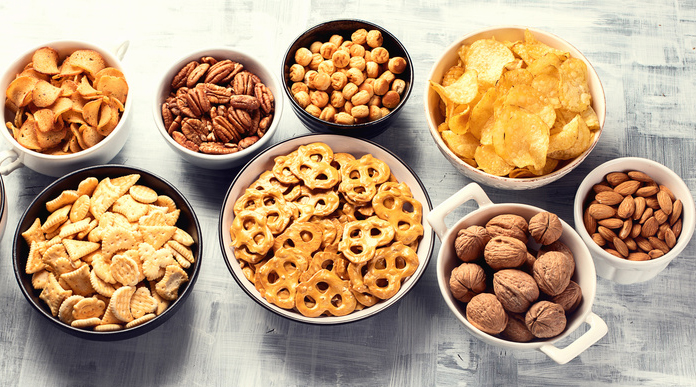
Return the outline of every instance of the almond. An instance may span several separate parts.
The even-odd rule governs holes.
[[[667,215],[671,214],[673,209],[673,205],[672,200],[669,195],[666,191],[661,190],[657,193],[656,197],[661,210]]]
[[[593,186],[593,191],[597,194],[601,192],[612,191],[614,190],[606,184],[604,183],[600,183]]]
[[[635,240],[637,247],[647,253],[648,252],[652,250],[653,248],[649,241],[645,238],[641,237],[636,237]]]
[[[615,250],[610,248],[606,248],[605,250],[606,252],[619,258],[624,258],[619,252]]]
[[[648,254],[652,260],[653,259],[658,258],[664,255],[664,254],[661,250],[657,249],[655,249],[648,252]]]
[[[629,250],[626,244],[622,240],[617,237],[615,237],[612,242],[614,244],[615,250],[619,252],[623,257],[627,257],[629,253]]]
[[[638,188],[635,192],[636,196],[649,197],[655,195],[659,192],[660,188],[656,185],[652,185],[654,186],[646,186]]]
[[[597,227],[597,223],[595,219],[591,216],[590,217],[590,213],[589,206],[585,211],[583,215],[583,222],[586,229],[589,234],[591,234],[595,233]]]
[[[620,239],[626,239],[630,235],[633,228],[633,224],[631,220],[627,220],[625,221],[624,221],[618,235]]]
[[[612,217],[616,214],[616,210],[608,205],[602,204],[593,204],[589,206],[589,215],[593,218],[597,220],[605,219]]]
[[[634,198],[635,210],[632,216],[634,220],[642,219],[641,218],[646,207],[646,205],[645,198],[641,197]]]
[[[606,240],[610,242],[612,242],[614,238],[618,237],[617,236],[613,231],[603,226],[599,226],[598,229],[598,233]]]
[[[665,231],[665,237],[664,239],[666,244],[670,249],[674,247],[676,244],[676,237],[674,233],[671,229],[669,229]]]
[[[614,187],[614,191],[624,196],[633,195],[638,190],[640,186],[640,182],[635,180],[627,180],[618,185]]]
[[[667,244],[663,241],[655,237],[650,237],[648,239],[650,243],[654,248],[659,250],[663,252],[664,254],[668,253],[670,249]]]
[[[653,217],[657,220],[659,224],[664,224],[669,218],[669,216],[661,209],[654,211]]]
[[[645,197],[646,202],[646,206],[653,209],[654,210],[660,209],[658,200],[653,196],[649,196],[651,197]]]
[[[641,252],[633,252],[628,255],[627,259],[633,261],[646,261],[651,259],[651,258],[648,254]]]
[[[630,233],[631,238],[635,238],[639,236],[641,232],[642,228],[642,227],[640,224],[636,223],[634,225],[633,223],[632,229]]]
[[[639,221],[640,224],[644,224],[647,220],[653,216],[653,209],[651,208],[647,208],[643,213]]]
[[[654,184],[654,180],[648,175],[642,172],[638,171],[631,171],[626,174],[632,179],[645,183],[650,184]]]
[[[683,208],[683,204],[681,200],[677,198],[677,200],[673,202],[672,208],[672,212],[670,215],[670,225],[672,225],[680,218]]]
[[[628,180],[629,180],[629,176],[625,173],[619,172],[613,172],[606,175],[606,179],[607,181],[611,186],[615,187]]]
[[[606,240],[598,233],[593,233],[592,236],[593,241],[599,246],[601,247],[605,245],[606,244]]]
[[[623,240],[626,245],[630,251],[634,251],[638,249],[637,244],[634,239],[630,238],[627,238]]]
[[[642,227],[641,236],[645,237],[646,238],[654,236],[657,232],[659,225],[656,219],[655,218],[651,216],[651,217],[647,219],[644,223]]]
[[[680,219],[678,219],[672,226],[671,228],[674,233],[676,238],[678,238],[682,230],[682,220]]]
[[[599,193],[594,197],[599,203],[604,204],[611,206],[621,203],[624,197],[618,193],[612,190],[608,191],[604,191]]]
[[[665,192],[669,195],[671,200],[673,201],[677,200],[675,196],[671,190],[667,187],[663,185],[659,185],[660,191],[664,191]]]
[[[634,213],[636,209],[636,205],[635,201],[631,195],[627,195],[629,196],[624,197],[619,206],[617,210],[617,215],[621,218],[626,219],[631,217]]]
[[[602,226],[606,227],[610,229],[615,229],[622,228],[624,223],[621,219],[615,218],[608,218],[597,221],[599,222],[597,223]]]

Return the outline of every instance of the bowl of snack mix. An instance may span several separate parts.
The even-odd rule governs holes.
[[[202,247],[201,229],[192,206],[177,188],[161,178],[142,169],[117,165],[101,165],[82,169],[61,177],[42,191],[34,200],[21,217],[15,233],[13,245],[13,263],[16,279],[24,296],[36,311],[64,332],[83,338],[102,341],[126,339],[148,332],[163,323],[179,310],[192,291],[199,273]]]
[[[578,188],[574,203],[575,228],[589,248],[599,276],[621,284],[629,284],[647,281],[658,275],[677,257],[690,242],[696,225],[696,211],[691,191],[682,178],[669,168],[652,160],[636,157],[625,157],[608,161],[598,166],[587,175]]]
[[[600,79],[587,58],[567,41],[545,31],[517,26],[501,26],[488,28],[467,34],[447,48],[432,67],[424,91],[424,108],[431,136],[446,159],[461,173],[475,181],[495,188],[518,190],[537,188],[557,180],[579,165],[595,147],[601,135],[606,113],[606,100]]]
[[[0,118],[6,128],[0,131],[11,149],[0,153],[0,163],[6,163],[0,169],[0,173],[7,174],[19,167],[25,166],[41,174],[57,177],[81,168],[110,161],[122,148],[128,137],[130,111],[132,107],[128,78],[120,61],[126,53],[129,43],[125,41],[113,51],[88,42],[63,40],[51,42],[33,48],[18,56],[3,73],[0,85],[6,96]]]
[[[267,145],[278,128],[283,108],[281,85],[265,63],[248,52],[226,47],[205,48],[186,55],[172,63],[165,71],[157,86],[153,106],[153,115],[157,128],[169,147],[191,164],[208,169],[224,169],[242,165]]]
[[[286,52],[282,66],[283,88],[297,117],[311,132],[339,134],[357,137],[371,138],[383,132],[394,123],[411,93],[414,75],[413,63],[406,49],[400,41],[386,29],[367,21],[348,19],[328,21],[317,25],[304,32],[293,41]]]
[[[437,277],[440,291],[449,309],[473,336],[489,344],[509,350],[539,350],[561,365],[568,362],[589,348],[607,333],[607,324],[592,311],[596,290],[596,277],[594,264],[588,248],[575,230],[556,215],[534,206],[514,203],[493,203],[478,183],[470,183],[434,209],[427,218],[442,243],[437,258]],[[479,207],[451,224],[446,219],[451,212],[473,199]],[[568,343],[567,338],[584,324],[588,325],[585,332]]]
[[[427,192],[416,174],[392,152],[368,140],[329,134],[314,134],[297,137],[277,144],[261,152],[245,166],[230,186],[221,210],[219,225],[220,245],[228,268],[239,286],[256,302],[273,313],[291,320],[318,325],[342,324],[356,321],[375,315],[396,303],[410,291],[425,271],[434,243],[432,229],[424,220],[432,207]]]

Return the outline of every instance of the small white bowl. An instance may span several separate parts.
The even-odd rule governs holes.
[[[475,183],[470,183],[429,213],[427,220],[442,242],[437,259],[437,277],[440,291],[448,307],[473,336],[485,342],[505,349],[522,350],[536,349],[546,354],[559,364],[564,364],[576,357],[604,336],[608,330],[606,323],[592,311],[596,290],[596,277],[595,268],[589,251],[577,233],[565,221],[561,220],[563,231],[560,241],[572,251],[575,259],[575,272],[572,278],[582,289],[582,301],[577,310],[568,316],[566,328],[559,336],[544,340],[539,339],[524,343],[505,340],[486,333],[473,326],[466,318],[466,305],[455,299],[450,290],[449,281],[452,270],[462,263],[456,255],[454,244],[458,231],[473,225],[482,225],[495,216],[502,214],[517,214],[528,220],[536,214],[545,210],[533,206],[511,203],[493,204],[481,187]],[[445,217],[468,200],[475,200],[479,208],[460,219],[449,229],[445,223]],[[564,348],[556,348],[555,343],[563,339],[580,327],[584,322],[590,326],[586,332]]]
[[[283,91],[280,83],[268,66],[249,53],[226,47],[207,48],[188,54],[169,66],[156,86],[153,107],[153,118],[158,129],[168,146],[188,162],[199,167],[216,170],[231,168],[245,163],[268,144],[279,126],[283,109]],[[187,64],[192,61],[200,61],[204,56],[209,56],[219,60],[229,59],[242,64],[244,68],[259,77],[273,94],[275,102],[275,110],[272,122],[263,137],[250,147],[231,154],[221,155],[206,154],[189,150],[177,143],[168,133],[164,125],[161,111],[163,103],[171,92],[171,82],[175,75]]]
[[[473,180],[491,187],[509,190],[522,190],[538,188],[557,180],[564,176],[580,164],[595,147],[601,135],[606,115],[606,101],[602,85],[597,73],[589,61],[582,53],[569,43],[561,38],[544,31],[520,26],[498,26],[483,29],[467,34],[457,41],[451,44],[435,62],[424,85],[424,107],[430,133],[439,149],[448,161],[461,173]],[[524,40],[524,32],[527,28],[533,34],[537,40],[552,47],[569,52],[572,57],[580,59],[586,63],[589,88],[592,96],[592,106],[598,117],[600,129],[594,132],[594,140],[588,149],[582,154],[574,159],[568,161],[560,168],[549,174],[541,176],[528,178],[514,178],[494,176],[471,166],[458,157],[444,142],[438,131],[438,124],[444,121],[438,106],[440,99],[438,95],[430,86],[429,81],[440,83],[445,72],[452,66],[456,65],[459,58],[458,51],[462,44],[471,44],[477,40],[494,37],[500,41],[506,40],[511,41]]]
[[[12,149],[0,152],[0,174],[5,175],[20,167],[25,166],[41,174],[56,177],[64,175],[75,170],[93,165],[106,163],[115,157],[124,145],[128,137],[130,126],[129,122],[133,101],[131,84],[129,82],[129,92],[122,115],[115,129],[99,143],[85,150],[70,155],[49,155],[29,150],[18,143],[4,126],[6,122],[13,120],[14,115],[6,108],[0,109],[0,117],[3,127],[0,131],[5,141],[11,145]],[[59,54],[61,59],[78,49],[91,49],[99,52],[104,58],[108,66],[116,68],[124,73],[127,83],[130,79],[127,72],[123,67],[121,61],[129,46],[129,41],[122,42],[114,51],[83,41],[64,40],[45,43],[30,49],[16,59],[4,72],[0,81],[0,90],[5,91],[9,85],[22,70],[27,63],[31,62],[34,51],[42,47],[48,46],[54,48]],[[7,161],[7,165],[1,165]]]
[[[597,273],[601,277],[622,284],[629,284],[647,281],[653,278],[666,268],[670,262],[678,256],[689,243],[693,234],[696,224],[696,212],[693,197],[688,186],[677,174],[665,166],[649,159],[634,157],[626,157],[612,160],[598,166],[587,175],[578,188],[574,202],[574,217],[575,227],[579,234],[590,249]],[[675,246],[666,254],[658,258],[647,261],[631,261],[617,257],[606,252],[594,242],[584,226],[583,218],[584,204],[589,195],[593,192],[592,187],[603,180],[606,174],[613,172],[627,172],[629,171],[640,171],[649,175],[659,184],[666,185],[683,204],[682,217],[682,230]]]

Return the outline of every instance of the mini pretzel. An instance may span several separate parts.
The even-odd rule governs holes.
[[[256,288],[266,300],[273,304],[285,309],[292,309],[295,305],[295,295],[301,273],[307,269],[308,263],[308,258],[303,252],[296,249],[283,249],[263,265],[257,269],[254,282]]]
[[[273,174],[277,180],[284,184],[298,184],[301,180],[290,171],[290,166],[295,162],[295,158],[297,155],[297,151],[294,151],[287,155],[277,156],[274,160],[274,165],[272,169]]]
[[[347,272],[351,285],[351,289],[355,292],[362,293],[366,293],[369,291],[367,287],[364,283],[364,276],[366,272],[367,268],[367,262],[356,264],[350,262],[347,267]]]
[[[339,249],[349,261],[356,264],[367,262],[374,257],[377,246],[383,246],[392,241],[395,234],[394,230],[388,222],[377,217],[373,216],[365,220],[349,222],[344,228],[342,240],[339,244]]]
[[[339,153],[334,153],[333,160],[331,164],[334,168],[335,168],[340,172],[348,162],[356,160],[354,156],[348,153],[337,152]]]
[[[381,299],[386,299],[395,295],[399,290],[403,279],[413,274],[417,269],[419,262],[418,256],[415,251],[399,242],[396,242],[385,248],[378,249],[374,259],[367,263],[367,271],[364,277],[364,282],[371,294]]]
[[[340,278],[344,280],[348,279],[347,269],[348,261],[340,253],[332,252],[320,251],[313,256],[306,271],[302,273],[299,279],[300,282],[305,282],[311,278],[316,272],[323,269],[328,270],[336,274]]]
[[[249,186],[249,189],[252,189],[262,191],[267,191],[276,188],[282,193],[286,201],[294,201],[300,193],[300,185],[294,184],[286,184],[279,181],[271,171],[264,171],[256,181]]]
[[[388,180],[391,173],[388,165],[382,161],[375,158],[368,153],[359,159],[348,162],[341,170],[341,182],[339,186],[339,191],[343,192],[348,201],[358,204],[363,203],[369,203],[377,191],[377,185],[382,183]]]
[[[297,151],[297,155],[290,167],[291,172],[296,176],[303,181],[306,186],[312,189],[328,189],[333,187],[341,181],[341,176],[335,168],[330,165],[333,159],[333,152],[328,145],[321,143],[314,143],[306,145],[300,146]]]
[[[257,254],[264,255],[268,252],[273,245],[274,238],[267,224],[266,219],[261,213],[250,210],[244,210],[237,215],[233,221],[230,230],[232,241],[232,246],[236,249],[241,248],[243,245],[249,252]]]
[[[266,223],[273,234],[279,234],[285,230],[294,214],[292,207],[288,205],[280,190],[273,188],[265,191],[249,189],[235,202],[234,209],[235,216],[245,210],[255,210],[263,215],[266,219]]]
[[[320,247],[322,240],[322,232],[321,227],[316,224],[309,222],[294,222],[280,235],[276,237],[273,244],[274,253],[283,248],[296,248],[309,254],[311,254],[316,251]]]
[[[401,187],[397,184],[391,183],[386,183],[379,187],[379,192],[375,195],[372,201],[373,207],[377,216],[382,219],[386,220],[391,224],[395,231],[395,240],[403,243],[407,245],[416,241],[423,235],[422,216],[422,206],[420,202],[412,197],[407,187]],[[383,189],[386,184],[388,186]]]
[[[309,317],[317,317],[325,313],[335,316],[344,316],[354,311],[357,305],[356,299],[350,290],[350,286],[349,281],[342,280],[334,273],[323,268],[313,275],[308,281],[300,283],[296,288],[295,305],[298,311],[303,315]]]
[[[334,190],[327,190],[311,189],[306,186],[302,186],[300,193],[295,202],[311,206],[313,210],[312,215],[324,217],[329,215],[335,211],[339,206],[339,196]]]

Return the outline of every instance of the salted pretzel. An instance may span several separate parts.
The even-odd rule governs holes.
[[[368,262],[367,266],[367,270],[364,276],[364,282],[371,294],[381,299],[386,299],[392,297],[399,291],[402,281],[407,277],[413,274],[417,269],[419,262],[418,256],[415,251],[400,242],[396,242],[389,246],[378,249],[374,259]]]
[[[308,262],[308,257],[302,251],[295,249],[283,249],[280,251],[276,252],[275,256],[257,269],[255,277],[255,286],[262,296],[271,303],[285,309],[291,309],[295,307],[295,301],[296,287],[298,286],[300,275],[307,270]]]
[[[383,183],[389,179],[391,173],[388,165],[382,161],[373,157],[372,155],[368,154],[359,159],[348,162],[341,170],[341,182],[339,186],[339,191],[342,192],[348,201],[358,205],[370,202],[377,191],[377,185]]]
[[[342,240],[339,244],[339,249],[349,261],[356,264],[363,263],[368,261],[373,258],[377,247],[384,246],[393,240],[395,232],[391,225],[387,221],[380,219],[375,215],[365,220],[354,221],[349,223],[344,227]]]
[[[283,248],[296,248],[311,255],[313,253],[318,250],[322,242],[322,228],[317,224],[310,222],[294,222],[281,234],[274,239],[273,246],[273,251],[276,252]]]
[[[243,247],[249,252],[263,257],[273,246],[274,240],[273,234],[267,225],[266,219],[261,213],[251,210],[244,210],[235,216],[230,228],[230,232],[232,241],[232,246],[237,250]],[[235,254],[238,257],[247,260],[245,254],[239,255]],[[253,264],[257,262],[247,261]]]
[[[335,316],[344,316],[354,311],[357,305],[357,301],[350,289],[349,281],[340,279],[336,273],[323,269],[318,271],[308,280],[304,282],[300,282],[296,289],[295,302],[296,309],[303,315],[309,317],[317,317],[323,314],[327,314]]]
[[[280,191],[274,187],[266,191],[262,191],[251,189],[246,189],[244,194],[235,202],[234,209],[234,213],[237,214],[244,210],[255,210],[267,218],[267,225],[273,234],[277,235],[284,231],[289,224],[294,214],[294,207],[289,205]]]
[[[284,184],[296,184],[300,183],[300,179],[290,170],[290,166],[294,163],[297,155],[297,150],[290,153],[291,154],[278,156],[274,158],[274,165],[271,170],[273,174],[277,180]]]
[[[301,146],[297,150],[297,155],[289,167],[290,171],[301,180],[303,181],[306,186],[312,189],[330,189],[340,182],[341,176],[337,170],[330,165],[333,159],[333,152],[328,145],[321,143],[313,143]]]
[[[416,241],[423,235],[422,216],[422,206],[420,202],[412,197],[410,190],[405,184],[388,183],[383,184],[379,189],[372,201],[372,205],[378,217],[387,221],[391,224],[395,231],[395,240],[407,245]]]
[[[357,292],[362,293],[366,293],[369,291],[367,287],[364,282],[364,275],[367,269],[367,262],[357,264],[350,262],[347,267],[347,272],[351,286],[351,289]]]
[[[305,282],[311,278],[316,272],[323,269],[328,270],[336,274],[340,278],[344,280],[348,279],[347,269],[348,261],[340,253],[334,252],[321,251],[314,254],[305,272],[300,275],[299,282]]]
[[[276,188],[281,192],[286,201],[294,201],[299,195],[301,186],[297,184],[285,184],[278,180],[272,172],[267,170],[262,173],[257,180],[250,185],[249,189],[261,191],[267,191]]]
[[[355,159],[355,158],[352,154],[340,152],[336,153],[334,153],[333,160],[331,163],[332,166],[340,172],[348,162],[356,160]]]
[[[352,288],[351,287],[351,291],[355,297],[358,303],[358,306],[356,306],[356,310],[371,306],[376,304],[380,300],[373,295],[369,293],[363,292],[359,292]]]
[[[339,206],[339,197],[338,193],[332,190],[311,189],[306,186],[302,186],[298,197],[295,202],[305,205],[310,205],[312,209],[312,215],[315,216],[326,217],[335,211]]]

